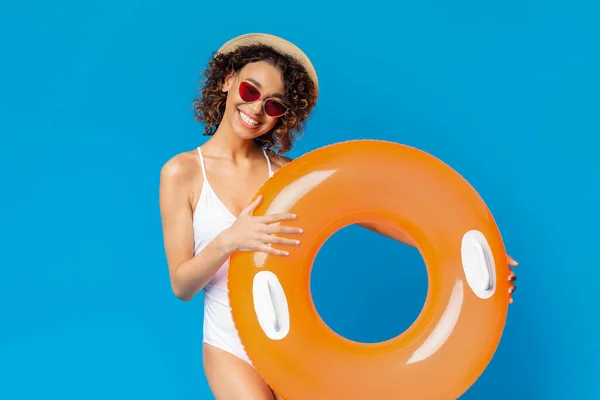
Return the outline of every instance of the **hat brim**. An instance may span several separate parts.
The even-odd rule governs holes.
[[[225,43],[218,51],[218,53],[228,53],[242,46],[257,44],[264,44],[270,46],[280,53],[289,55],[295,58],[303,66],[314,83],[317,94],[319,89],[318,79],[315,68],[306,54],[298,47],[292,43],[282,38],[273,35],[261,33],[251,33],[238,36]]]

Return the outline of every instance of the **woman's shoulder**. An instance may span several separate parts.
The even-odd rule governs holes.
[[[285,156],[275,154],[277,155],[272,156],[271,160],[274,168],[273,168],[275,172],[293,160],[292,158]]]
[[[162,165],[161,172],[161,179],[183,183],[197,180],[199,176],[201,177],[201,173],[198,153],[197,150],[190,150],[188,151],[182,152],[173,156]]]

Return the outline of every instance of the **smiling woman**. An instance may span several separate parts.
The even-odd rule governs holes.
[[[263,200],[260,196],[248,204],[255,194],[275,172],[290,161],[284,154],[292,148],[297,134],[301,132],[317,101],[318,91],[317,75],[307,56],[293,44],[275,36],[260,34],[239,36],[225,44],[209,62],[200,98],[194,101],[195,118],[205,126],[205,134],[211,136],[202,146],[179,154],[170,159],[161,169],[160,204],[165,249],[172,289],[177,298],[188,301],[203,290],[204,296],[203,362],[210,389],[218,400],[247,399],[269,400],[279,399],[255,369],[243,346],[233,321],[227,281],[230,258],[233,253],[258,252],[284,257],[299,244],[302,231],[294,223],[281,225],[277,222],[295,220],[296,216],[288,212],[254,217],[253,212]],[[362,226],[409,245],[414,245],[404,232],[364,222]],[[515,289],[511,282],[510,291]]]
[[[176,155],[164,165],[161,172],[160,201],[164,241],[172,289],[178,298],[187,301],[204,291],[204,308],[203,357],[205,372],[211,389],[216,399],[278,399],[254,368],[246,353],[233,323],[227,288],[227,276],[230,254],[257,251],[286,257],[290,248],[299,244],[299,240],[279,237],[281,233],[300,235],[301,229],[281,226],[275,222],[296,218],[287,213],[255,218],[252,213],[260,202],[260,198],[248,205],[253,195],[277,170],[290,160],[282,155],[292,148],[296,135],[301,132],[317,100],[318,82],[314,68],[304,53],[291,43],[271,35],[251,34],[236,38],[225,44],[209,62],[200,98],[194,101],[195,118],[205,126],[205,134],[211,136],[207,142],[196,149]]]
[[[210,62],[205,74],[205,79],[201,97],[193,102],[197,121],[204,122],[206,135],[214,135],[224,121],[239,138],[252,139],[260,146],[279,154],[284,154],[290,150],[297,134],[303,131],[306,122],[316,103],[318,92],[318,82],[315,70],[306,56],[295,46],[288,42],[277,42],[272,36],[262,35],[253,36],[246,35],[226,43]],[[246,45],[239,46],[240,41]]]

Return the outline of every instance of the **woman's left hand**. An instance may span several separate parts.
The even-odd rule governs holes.
[[[509,303],[513,303],[513,301],[514,301],[512,296],[515,290],[516,290],[516,286],[515,282],[517,277],[512,268],[510,268],[509,281],[510,281],[509,290],[510,300],[509,298]],[[509,255],[507,255],[508,263],[510,267],[516,266],[520,265]]]

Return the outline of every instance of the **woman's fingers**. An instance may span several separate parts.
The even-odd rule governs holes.
[[[281,256],[285,256],[289,255],[289,252],[272,247],[267,244],[263,243],[260,243],[255,246],[255,251],[263,252],[269,254]]]
[[[290,213],[280,213],[278,214],[274,214],[263,216],[256,217],[257,221],[263,223],[268,224],[281,221],[288,220],[294,220],[298,217],[294,214]]]
[[[304,231],[301,228],[286,226],[275,224],[273,225],[267,225],[264,230],[268,233],[273,234],[300,234]]]
[[[259,195],[256,199],[249,204],[240,214],[240,216],[252,215],[254,211],[262,201],[262,195]]]
[[[296,246],[300,244],[300,241],[296,239],[289,239],[273,235],[271,235],[265,234],[260,237],[260,240],[265,243],[272,244],[276,244],[289,245]]]
[[[289,255],[288,251],[278,249],[271,246],[273,244],[279,245],[283,245],[296,246],[300,244],[300,241],[296,239],[291,239],[280,237],[275,235],[267,234],[262,234],[257,237],[252,242],[247,249],[249,251],[256,251],[274,255],[286,256]]]

